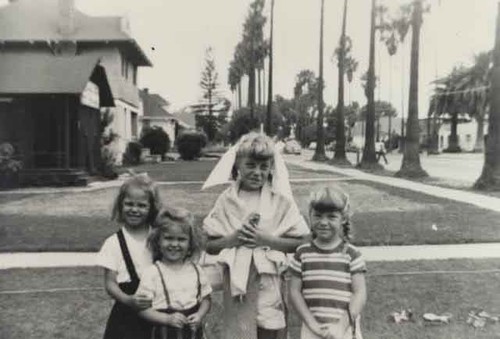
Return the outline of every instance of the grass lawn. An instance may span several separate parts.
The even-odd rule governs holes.
[[[500,273],[484,273],[452,274],[433,273],[430,271],[466,271],[492,269],[500,269],[500,265],[497,260],[447,260],[445,261],[428,261],[369,263],[369,273],[367,279],[369,297],[367,305],[363,313],[362,325],[364,338],[413,339],[423,339],[446,338],[453,339],[480,338],[499,338],[500,324],[488,324],[484,329],[476,330],[465,323],[470,309],[481,308],[494,315],[500,314],[500,298],[495,298],[500,288]],[[101,287],[103,279],[98,268],[58,268],[56,269],[17,269],[2,271],[0,278],[0,322],[0,338],[100,338],[112,303]],[[214,296],[214,305],[207,321],[211,338],[219,338],[221,306],[219,291]],[[422,314],[429,312],[440,314],[448,311],[454,315],[449,325],[429,326],[422,321]],[[413,309],[415,321],[396,325],[388,320],[390,313],[408,308]],[[13,291],[78,287],[91,289],[45,292],[5,293],[5,291]],[[292,312],[290,322],[291,339],[299,338],[299,319]],[[416,271],[429,274],[414,275],[401,273]]]
[[[354,213],[353,220],[356,245],[386,245],[439,244],[500,241],[500,229],[498,225],[499,213],[483,209],[470,205],[375,183],[350,180],[335,183],[349,192]],[[117,188],[78,193],[32,195],[0,204],[0,251],[97,251],[105,237],[118,229],[110,220],[110,210]],[[199,223],[203,219],[224,187],[216,187],[200,192],[200,184],[161,185],[161,193],[167,203],[185,207],[194,212]],[[303,213],[307,215],[307,201],[311,191],[326,184],[317,181],[309,183],[292,183],[294,196]],[[437,226],[437,231],[432,230],[432,225]]]
[[[218,160],[185,161],[165,162],[161,164],[144,164],[129,168],[138,173],[147,172],[154,180],[159,181],[204,181],[208,176]],[[300,178],[340,178],[345,176],[327,171],[316,171],[305,169],[299,166],[288,164],[287,166],[289,173],[291,179]],[[128,168],[122,168],[120,172],[126,172]]]

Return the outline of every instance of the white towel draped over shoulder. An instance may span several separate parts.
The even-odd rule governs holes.
[[[238,191],[239,183],[233,182],[218,198],[213,208],[203,222],[204,230],[209,237],[220,237],[229,235],[240,229],[250,213],[255,212],[260,213],[260,220],[258,226],[274,236],[301,237],[309,234],[309,229],[297,206],[293,200],[274,191],[268,183],[262,188],[259,206],[259,211],[250,211],[243,200],[238,197]],[[286,268],[287,262],[286,256],[283,252],[263,247],[252,249],[245,247],[224,249],[219,255],[219,262],[228,266],[230,278],[231,294],[235,296],[245,294],[251,262],[253,258],[258,273],[280,274],[281,270]]]

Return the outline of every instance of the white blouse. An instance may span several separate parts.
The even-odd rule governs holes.
[[[198,280],[196,271],[192,263],[187,262],[179,269],[173,269],[159,261],[157,261],[163,276],[170,301],[170,305],[167,304],[161,278],[155,265],[150,266],[144,270],[139,287],[136,294],[145,294],[153,299],[152,304],[152,309],[164,309],[170,307],[179,310],[185,310],[195,306],[198,302],[197,298],[198,290]],[[202,299],[210,294],[212,291],[210,284],[202,268],[197,264],[200,282],[200,298]]]
[[[105,241],[97,255],[97,265],[113,271],[117,273],[117,282],[119,283],[131,281],[120,247],[117,234],[113,234],[105,240]],[[131,258],[138,276],[141,278],[144,269],[153,263],[151,251],[147,247],[147,237],[140,239],[136,239],[129,233],[125,227],[120,228],[123,232],[126,243],[130,253]]]

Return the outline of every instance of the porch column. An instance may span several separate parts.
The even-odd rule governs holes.
[[[69,99],[70,99],[69,95],[65,95],[63,100],[64,104],[64,119],[65,123],[64,132],[64,151],[65,155],[64,160],[64,167],[69,170],[70,164],[70,130],[71,126],[70,121],[70,106]]]

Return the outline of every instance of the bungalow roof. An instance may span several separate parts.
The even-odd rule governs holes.
[[[128,33],[128,24],[123,17],[114,16],[102,17],[95,17],[87,15],[75,8],[73,17],[74,29],[70,35],[63,35],[59,28],[59,0],[18,0],[0,8],[0,42],[30,42],[41,41],[45,42],[67,40],[79,42],[106,43],[116,43],[122,45],[133,58],[139,66],[152,66],[151,62],[137,43]]]
[[[98,65],[100,60],[101,55],[98,51],[86,53],[74,56],[56,56],[45,53],[39,53],[34,51],[22,53],[7,52],[1,53],[0,62],[0,95],[4,96],[9,95],[32,94],[78,94],[82,93],[88,81],[95,80],[104,85],[103,89],[106,93],[106,98],[112,97],[111,92],[104,68]]]

